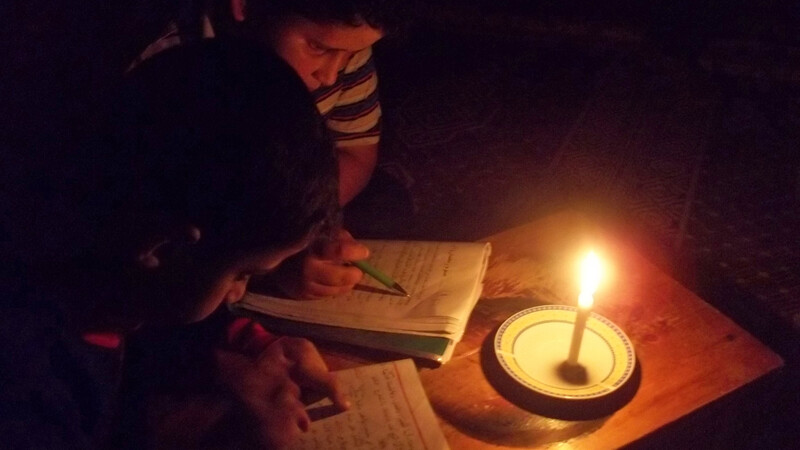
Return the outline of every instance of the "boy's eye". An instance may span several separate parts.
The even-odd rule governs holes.
[[[326,49],[326,48],[323,47],[318,43],[314,41],[308,41],[308,45],[310,49],[313,53],[320,54],[320,55],[325,53]]]
[[[235,277],[235,281],[239,282],[240,281],[247,281],[251,278],[252,274],[248,272],[241,272]]]

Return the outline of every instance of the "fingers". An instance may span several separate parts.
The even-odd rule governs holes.
[[[282,264],[275,282],[284,294],[294,298],[320,298],[336,296],[348,293],[364,276],[363,272],[349,263],[353,261],[366,259],[369,255],[369,248],[355,241],[347,230],[339,230],[333,240],[317,241],[308,251],[291,258]]]
[[[308,281],[329,286],[352,286],[359,282],[363,276],[363,272],[356,267],[318,258],[313,255],[309,255],[304,262],[303,270]]]
[[[300,388],[294,383],[288,380],[276,388],[268,398],[258,403],[251,409],[255,412],[252,417],[263,448],[285,448],[298,440],[301,434],[309,430],[311,420],[306,411],[304,405],[300,400]]]
[[[308,431],[310,424],[310,419],[305,409],[305,406],[301,400],[301,389],[296,383],[290,380],[287,380],[274,391],[271,404],[288,413],[283,418],[286,426],[295,427],[300,431],[304,432]]]
[[[316,246],[316,253],[320,258],[332,261],[343,262],[360,260],[365,259],[369,256],[369,249],[364,245],[358,242],[345,230],[339,230],[335,238],[331,240],[322,242]]]
[[[355,243],[344,245],[335,244],[325,245],[329,247],[337,247],[337,250],[331,251],[322,250],[328,256],[321,256],[315,253],[308,253],[302,265],[302,282],[300,288],[301,297],[329,297],[348,293],[364,276],[362,271],[343,262],[364,259],[364,255],[368,255],[368,249],[363,245]],[[338,255],[334,258],[329,258],[333,254]]]
[[[291,371],[292,379],[304,390],[310,390],[330,398],[334,404],[341,410],[349,409],[350,403],[340,386],[335,375],[329,371],[327,366],[315,346],[308,339],[284,337],[275,342],[283,352],[284,359],[291,364]]]
[[[302,401],[303,395],[310,392],[319,393],[331,399],[335,406],[342,410],[348,409],[350,404],[346,396],[314,345],[310,341],[301,338],[281,337],[274,341],[254,360],[242,355],[224,351],[215,352],[217,364],[223,385],[238,399],[247,422],[246,428],[254,433],[253,437],[265,448],[284,448],[297,440],[300,435],[309,429],[311,420]]]
[[[338,228],[340,229],[336,230],[336,234],[335,239],[340,240],[354,240],[354,239],[350,232],[342,228]]]
[[[222,382],[237,399],[250,423],[250,427],[264,448],[282,448],[295,441],[301,433],[308,431],[311,420],[301,399],[301,386],[291,377],[295,363],[286,357],[286,352],[279,346],[271,345],[263,352],[258,361],[228,352],[216,352]]]

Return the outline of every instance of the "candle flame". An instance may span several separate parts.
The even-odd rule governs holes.
[[[584,292],[581,292],[578,299],[578,304],[580,308],[582,308],[587,309],[592,307],[593,303],[593,298],[592,294]]]
[[[581,267],[581,297],[585,295],[591,298],[591,297],[597,289],[602,274],[602,270],[600,260],[592,250],[583,261]]]

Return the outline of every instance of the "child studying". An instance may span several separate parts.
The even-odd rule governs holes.
[[[251,276],[271,272],[277,265],[335,227],[339,213],[336,161],[332,146],[307,90],[291,68],[278,58],[250,45],[213,39],[168,50],[147,61],[128,76],[97,142],[76,158],[72,174],[84,174],[73,183],[75,200],[63,208],[72,215],[52,229],[70,241],[52,251],[49,260],[7,265],[3,271],[4,295],[0,311],[0,426],[5,444],[12,448],[71,448],[132,447],[140,443],[160,447],[281,448],[297,439],[311,424],[300,397],[312,392],[330,398],[339,409],[347,409],[347,401],[313,345],[302,339],[256,335],[243,340],[235,329],[230,340],[209,351],[207,363],[196,376],[213,384],[215,390],[199,391],[161,411],[158,424],[176,425],[162,437],[150,435],[150,430],[130,430],[118,406],[126,388],[120,376],[137,372],[125,357],[126,341],[140,329],[155,325],[168,327],[203,320],[224,304],[240,300]]]
[[[409,7],[401,0],[303,0],[285,1],[263,0],[182,0],[174,3],[168,23],[164,23],[160,35],[151,37],[131,64],[133,68],[165,49],[202,39],[235,36],[262,43],[270,47],[294,69],[312,95],[334,140],[339,166],[339,196],[341,205],[347,205],[344,218],[360,239],[373,228],[402,230],[404,222],[396,217],[410,217],[412,210],[408,195],[392,175],[376,169],[381,129],[381,107],[379,99],[378,82],[372,47],[386,35],[400,28],[407,19]],[[283,293],[294,298],[311,299],[347,294],[362,278],[364,272],[348,262],[368,258],[369,249],[357,241],[346,230],[340,230],[326,243],[315,246],[316,251],[305,251],[291,259],[270,282],[278,285]],[[156,2],[143,2],[153,9],[153,15],[163,7]],[[370,226],[379,221],[380,227]]]

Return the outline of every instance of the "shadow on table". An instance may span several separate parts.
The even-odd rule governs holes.
[[[637,358],[635,368],[629,380],[618,389],[599,398],[574,400],[558,399],[541,394],[522,385],[513,379],[501,366],[494,351],[494,338],[498,327],[487,336],[481,348],[481,365],[487,380],[505,399],[517,406],[532,413],[554,419],[573,421],[586,421],[599,422],[598,427],[606,418],[629,402],[638,390],[641,380],[641,367]]]

